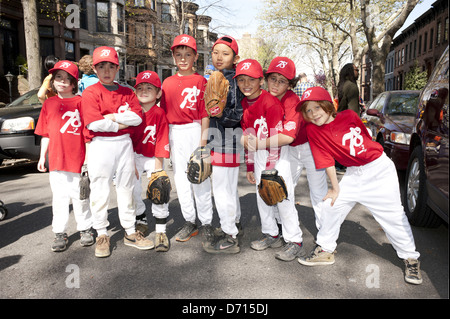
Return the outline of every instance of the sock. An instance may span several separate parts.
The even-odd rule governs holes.
[[[134,225],[133,227],[129,228],[125,230],[127,235],[129,236],[136,232]]]
[[[95,230],[97,231],[97,236],[105,235],[108,236],[107,230],[106,228],[102,228],[102,229]]]
[[[155,232],[158,233],[165,233],[166,231],[166,226],[167,218],[155,218],[155,224],[156,222],[155,228]]]

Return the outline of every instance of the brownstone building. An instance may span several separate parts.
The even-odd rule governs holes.
[[[404,81],[406,73],[413,67],[416,60],[421,71],[426,71],[429,78],[438,60],[449,43],[448,37],[449,23],[448,3],[447,0],[438,0],[432,4],[432,7],[418,18],[398,36],[393,40],[392,51],[387,61],[386,75],[390,71],[392,76],[386,76],[386,89],[400,90],[404,88]]]

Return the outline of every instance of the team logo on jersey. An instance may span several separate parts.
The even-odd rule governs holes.
[[[146,135],[143,141],[142,140],[142,144],[146,144],[148,142],[154,145],[156,144],[156,124],[148,126],[147,126],[144,131],[144,135],[145,133]]]
[[[196,110],[196,107],[197,97],[200,93],[200,89],[199,89],[195,86],[191,88],[186,88],[182,91],[181,95],[185,98],[184,99],[180,106],[181,109],[187,108],[192,110]]]
[[[119,106],[118,111],[118,113],[124,113],[126,111],[130,109],[129,105],[126,101],[125,104],[126,105],[123,105]]]
[[[282,68],[284,69],[288,63],[287,61],[282,61],[282,60],[275,66],[278,68]]]
[[[68,119],[65,123],[60,129],[61,134],[68,133],[76,135],[80,135],[80,129],[81,125],[82,125],[79,111],[77,109],[74,111],[68,111],[63,114],[62,119],[68,118]]]
[[[110,55],[111,50],[107,49],[102,49],[100,55],[100,57],[106,57]]]
[[[262,115],[261,118],[254,121],[254,128],[257,129],[257,134],[256,134],[258,139],[265,139],[267,138],[269,134],[268,127],[266,120]]]
[[[342,145],[345,146],[347,141],[349,141],[349,147],[350,155],[354,157],[366,151],[367,151],[363,143],[364,141],[363,135],[362,137],[361,133],[361,129],[358,127],[354,128],[350,128],[350,132],[343,135],[342,141]]]
[[[296,122],[294,121],[290,121],[288,122],[284,125],[284,129],[287,131],[291,131],[296,129]]]

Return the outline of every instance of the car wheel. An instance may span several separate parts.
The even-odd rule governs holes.
[[[405,212],[411,224],[415,226],[424,227],[438,227],[441,223],[441,219],[428,207],[426,202],[427,198],[426,179],[424,159],[421,147],[417,146],[413,151],[410,157],[406,173],[405,188],[403,195],[404,196],[403,201]]]

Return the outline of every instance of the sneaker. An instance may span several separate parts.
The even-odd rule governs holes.
[[[68,238],[66,233],[56,233],[55,236],[51,249],[52,251],[56,252],[60,252],[66,250],[68,242]]]
[[[198,235],[198,227],[196,224],[189,222],[185,222],[185,223],[178,233],[176,235],[176,241],[184,242],[188,241],[191,237]]]
[[[405,266],[405,281],[411,284],[415,284],[417,285],[422,284],[422,278],[420,268],[420,263],[417,259],[409,258],[404,260]]]
[[[170,242],[166,234],[167,233],[156,233],[155,236],[155,250],[159,252],[166,252],[169,250],[170,246]]]
[[[275,253],[275,258],[276,258],[283,261],[291,261],[295,259],[297,257],[304,257],[305,255],[304,248],[302,244],[303,243],[297,243],[289,242],[284,246],[284,250],[283,251],[276,254]]]
[[[96,241],[95,256],[101,258],[110,256],[110,237],[106,235],[102,235],[98,237],[97,236]]]
[[[140,231],[144,236],[147,236],[148,234],[148,224],[147,220],[146,215],[144,212],[143,214],[139,215],[136,216],[136,227],[135,225],[136,231]]]
[[[154,242],[149,239],[145,238],[143,234],[141,232],[137,231],[136,232],[130,235],[125,235],[124,240],[124,244],[128,246],[134,247],[141,250],[149,250],[155,247]]]
[[[309,256],[305,257],[302,257],[298,258],[298,262],[301,264],[308,266],[325,265],[329,265],[334,264],[335,260],[334,259],[334,253],[330,253],[323,250],[322,249],[318,244],[315,249],[311,252]]]
[[[214,235],[215,231],[213,227],[211,225],[207,224],[206,225],[202,225],[200,228],[200,232],[202,237],[202,241],[205,242],[211,242],[213,241],[215,236]]]
[[[82,231],[80,231],[80,245],[85,247],[87,246],[91,246],[95,242],[92,228],[89,228],[89,229]]]
[[[224,234],[224,235],[219,237],[215,237],[211,242],[203,242],[203,248],[206,252],[214,254],[222,254],[222,253],[226,254],[230,253],[231,254],[239,253],[240,249],[237,238],[233,238],[231,235]]]
[[[273,237],[267,234],[263,234],[261,238],[258,240],[251,242],[251,247],[252,249],[260,251],[260,250],[264,250],[270,247],[273,248],[278,248],[282,246],[281,236]]]

